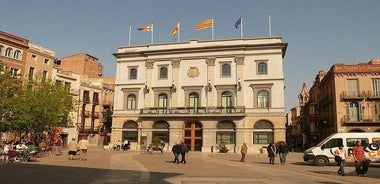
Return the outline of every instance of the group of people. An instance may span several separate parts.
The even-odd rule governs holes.
[[[285,164],[286,162],[286,158],[289,153],[289,148],[285,142],[283,141],[279,143],[278,148],[274,143],[270,143],[266,149],[268,154],[269,162],[269,163],[273,165],[275,160],[275,158],[277,155],[277,154],[279,155],[281,164]],[[240,153],[241,151],[241,157],[240,162],[245,162],[245,158],[248,151],[248,147],[246,143],[244,142],[241,147]]]
[[[361,146],[361,141],[357,141],[356,140],[355,145],[352,149],[352,155],[354,159],[355,163],[355,171],[358,177],[359,176],[366,176],[366,174],[368,170],[369,160],[366,158],[365,153],[365,148]],[[337,163],[339,167],[338,171],[337,171],[339,175],[346,176],[345,170],[344,168],[345,164],[345,160],[347,155],[343,145],[340,145],[339,148],[334,151],[335,160]]]
[[[269,164],[275,165],[274,164],[275,158],[278,154],[279,155],[280,161],[281,164],[285,164],[286,162],[287,155],[289,154],[289,148],[285,142],[283,141],[281,141],[278,146],[278,147],[273,143],[271,142],[267,147],[267,152],[269,160]]]
[[[180,141],[182,142],[178,142],[172,147],[172,151],[174,155],[174,159],[173,163],[177,163],[177,164],[181,163],[186,164],[186,153],[188,153],[188,148],[187,143],[186,145],[184,141]],[[181,160],[179,160],[179,156],[181,155]]]
[[[67,158],[70,160],[77,160],[76,155],[79,154],[79,159],[82,160],[87,160],[87,154],[88,150],[89,142],[86,137],[83,137],[78,143],[75,138],[72,138],[68,145],[68,153],[69,157]]]

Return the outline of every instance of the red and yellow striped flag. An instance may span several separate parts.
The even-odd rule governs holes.
[[[213,25],[213,20],[214,19],[211,18],[207,19],[196,25],[195,29],[198,30],[200,30],[212,27]]]
[[[172,30],[172,33],[170,33],[174,36],[176,36],[178,32],[180,26],[180,22],[177,22],[177,23]]]

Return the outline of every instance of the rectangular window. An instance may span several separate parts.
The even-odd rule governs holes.
[[[32,54],[31,58],[33,61],[37,61],[37,55]]]
[[[380,79],[372,79],[373,93],[374,96],[380,96]]]
[[[347,88],[348,92],[347,95],[353,97],[357,97],[359,93],[358,92],[358,81],[355,79],[348,79],[347,82]]]
[[[33,80],[34,72],[35,69],[32,67],[30,67],[29,70],[29,74],[28,78],[29,80]]]
[[[346,139],[347,145],[347,147],[354,147],[356,142],[357,141],[361,141],[361,145],[364,147],[368,146],[369,144],[369,140],[365,138],[348,138]]]
[[[235,135],[234,137],[235,133],[234,132],[230,132],[226,131],[226,132],[219,131],[218,133],[217,131],[216,138],[216,143],[219,144],[223,142],[223,143],[228,144],[234,144],[235,142]]]
[[[47,71],[43,71],[42,76],[42,82],[45,82],[47,78],[47,74],[48,72]]]
[[[273,133],[271,132],[254,132],[254,138],[253,136],[254,141],[253,139],[254,144],[268,144],[273,141]]]
[[[20,78],[20,70],[15,68],[11,68],[10,73],[11,77]]]

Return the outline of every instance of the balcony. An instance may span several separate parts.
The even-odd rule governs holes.
[[[377,115],[377,117],[371,117],[363,119],[359,118],[355,119],[353,118],[351,119],[346,116],[342,117],[341,120],[342,125],[349,126],[372,126],[370,125],[380,126],[380,115]]]
[[[363,90],[362,92],[358,91],[343,91],[341,94],[341,99],[346,100],[363,100],[366,96],[366,94]]]
[[[367,96],[369,99],[376,100],[380,100],[380,91],[367,91]]]
[[[143,117],[150,117],[165,116],[169,116],[174,117],[176,116],[180,117],[209,116],[241,116],[246,116],[245,109],[245,107],[232,107],[224,108],[220,107],[216,108],[211,108],[201,107],[195,108],[191,107],[187,107],[167,108],[169,109],[163,108],[154,107],[150,108],[145,108],[140,110],[140,116]]]

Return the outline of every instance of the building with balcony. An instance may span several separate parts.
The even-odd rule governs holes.
[[[78,131],[79,139],[83,136],[89,137],[89,140],[92,145],[105,145],[109,144],[111,128],[112,124],[112,118],[109,118],[112,116],[113,104],[113,97],[114,89],[113,84],[108,84],[104,82],[110,82],[109,80],[105,81],[101,78],[92,78],[90,79],[81,79],[79,88],[78,115],[77,121],[76,123]]]
[[[307,141],[311,144],[316,143],[328,136],[334,133],[341,132],[380,132],[380,59],[373,59],[368,62],[349,65],[339,63],[332,66],[328,72],[320,71],[316,77],[314,83],[309,92],[310,98],[305,106],[304,111],[306,127],[305,132],[309,140]]]
[[[284,79],[283,72],[283,58],[286,52],[287,44],[282,42],[282,37],[263,37],[261,38],[252,38],[204,41],[192,40],[186,42],[120,47],[114,55],[117,60],[113,117],[111,142],[128,139],[131,143],[131,149],[144,149],[147,145],[151,144],[153,139],[158,138],[165,142],[168,149],[177,142],[183,140],[188,144],[191,151],[216,152],[219,144],[223,143],[233,152],[238,152],[244,141],[248,144],[250,152],[258,152],[270,142],[285,141]]]

